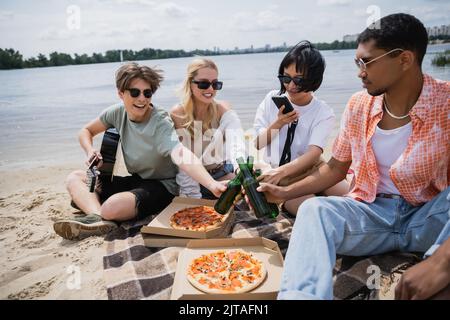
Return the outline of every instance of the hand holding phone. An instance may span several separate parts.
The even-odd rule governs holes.
[[[288,98],[285,96],[273,96],[272,99],[275,104],[279,110],[284,104],[285,109],[284,107],[283,114],[285,114],[294,111],[294,109]]]

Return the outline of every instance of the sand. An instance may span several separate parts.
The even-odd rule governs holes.
[[[70,198],[65,189],[64,182],[66,176],[73,170],[81,168],[76,164],[68,164],[55,167],[41,167],[8,171],[0,169],[0,265],[0,299],[107,299],[105,284],[103,278],[103,269],[102,260],[105,252],[103,237],[91,237],[78,242],[66,240],[55,234],[53,230],[53,222],[61,218],[72,217],[78,212],[70,206]]]

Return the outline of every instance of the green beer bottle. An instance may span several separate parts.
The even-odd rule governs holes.
[[[255,176],[253,177],[257,178],[262,174],[262,170],[260,169],[253,170],[253,166],[254,158],[251,156],[250,155],[247,159],[247,164],[250,171]],[[268,203],[268,204],[271,209],[271,214],[269,215],[271,218],[275,218],[277,217],[279,213],[279,209],[277,204],[273,203]]]
[[[227,188],[221,195],[214,207],[215,211],[221,214],[226,214],[233,205],[236,197],[240,194],[241,190],[241,172],[228,182]]]
[[[279,214],[277,209],[276,212],[273,212],[273,208],[269,205],[266,199],[264,194],[259,192],[256,190],[259,185],[259,183],[253,174],[249,169],[243,158],[238,158],[237,160],[242,176],[242,185],[244,188],[247,196],[252,206],[256,216],[259,217],[267,216],[273,218]]]
[[[249,170],[252,174],[253,171],[254,156],[253,158],[253,156],[248,156],[247,159],[247,166]]]
[[[279,212],[279,208],[277,204],[276,203],[272,203],[268,202],[270,209],[271,207],[271,212],[270,216],[271,218],[275,218],[278,216]],[[254,172],[255,177],[257,178],[262,175],[262,170],[260,169],[256,169]]]

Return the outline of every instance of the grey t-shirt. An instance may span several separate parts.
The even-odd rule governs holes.
[[[108,128],[113,127],[117,129],[120,135],[123,155],[125,163],[130,174],[137,174],[144,179],[152,179],[159,180],[171,194],[178,195],[179,188],[174,178],[178,172],[177,166],[172,162],[170,154],[175,147],[179,142],[173,123],[168,113],[162,109],[153,106],[150,120],[140,123],[133,122],[129,119],[123,104],[116,104],[104,110],[99,117],[102,123]]]

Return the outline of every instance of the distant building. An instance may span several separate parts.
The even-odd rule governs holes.
[[[440,25],[442,26],[427,27],[426,29],[429,37],[434,36],[450,36],[450,25]]]
[[[352,42],[356,42],[357,38],[358,38],[359,34],[353,34],[351,35],[344,35],[343,40],[343,42],[348,42],[346,43]]]

